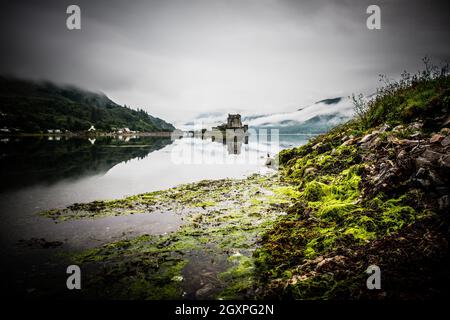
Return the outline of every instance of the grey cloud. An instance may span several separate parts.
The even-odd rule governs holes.
[[[420,59],[426,54],[438,61],[450,59],[448,11],[448,1],[376,1],[382,10],[382,31],[368,31],[365,25],[365,10],[372,1],[350,1],[240,0],[88,1],[75,1],[82,8],[82,31],[68,31],[65,27],[65,8],[74,1],[9,1],[4,5],[0,28],[3,47],[0,72],[73,84],[92,90],[101,90],[122,104],[144,107],[153,114],[175,121],[203,111],[230,110],[247,113],[285,111],[331,96],[373,91],[378,82],[378,73],[394,75],[405,69],[415,71],[420,65]]]

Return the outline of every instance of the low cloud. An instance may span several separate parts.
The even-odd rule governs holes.
[[[203,111],[239,111],[245,114],[291,112],[328,96],[346,96],[353,92],[372,93],[378,82],[378,73],[397,74],[405,69],[414,71],[419,68],[421,56],[428,55],[436,61],[449,60],[450,46],[446,40],[449,33],[448,2],[398,1],[379,1],[382,12],[382,30],[369,31],[365,25],[367,1],[280,1],[268,0],[224,1],[218,0],[116,1],[83,1],[78,3],[82,11],[82,31],[68,31],[65,27],[65,10],[68,4],[63,1],[29,2],[9,2],[3,10],[5,17],[0,23],[3,49],[0,72],[28,78],[46,79],[62,83],[69,83],[95,91],[100,90],[119,103],[143,108],[153,114],[171,121],[184,121]]]

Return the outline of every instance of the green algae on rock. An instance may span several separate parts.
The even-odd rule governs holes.
[[[443,139],[450,139],[449,118],[450,78],[447,70],[433,74],[426,73],[411,77],[403,77],[401,81],[382,88],[359,117],[318,137],[301,147],[282,151],[280,157],[282,175],[296,190],[296,196],[284,217],[280,218],[263,236],[260,247],[255,252],[255,263],[261,287],[258,297],[309,299],[332,299],[430,297],[443,295],[449,289],[433,277],[423,274],[442,274],[448,280],[448,225],[450,158],[450,147]],[[384,290],[372,292],[365,287],[365,270],[371,264],[377,264],[383,271]],[[400,281],[418,283],[416,288],[398,285]],[[410,252],[414,252],[414,264],[411,264]],[[395,275],[396,279],[391,278],[385,275]]]
[[[88,296],[111,298],[140,299],[213,298],[242,298],[250,296],[255,284],[253,253],[261,234],[269,228],[284,212],[283,208],[292,200],[295,190],[278,179],[277,174],[267,176],[254,175],[242,180],[233,180],[203,181],[158,192],[130,197],[122,200],[77,205],[77,212],[71,207],[61,210],[58,219],[77,219],[88,217],[93,218],[110,214],[108,210],[115,213],[125,214],[124,206],[134,209],[146,207],[146,214],[152,214],[148,207],[155,206],[181,213],[186,223],[175,232],[159,235],[145,235],[129,240],[122,240],[84,251],[73,256],[74,262],[86,268],[95,270],[87,280],[84,293]],[[195,267],[195,274],[188,271]],[[152,199],[150,205],[147,199]]]
[[[271,189],[274,178],[268,179],[267,177],[256,175],[252,175],[246,179],[240,180],[227,179],[217,180],[206,180],[195,183],[181,185],[176,187],[165,190],[136,195],[116,200],[95,201],[87,203],[77,203],[61,209],[54,209],[46,211],[40,213],[40,215],[60,221],[89,218],[94,218],[142,213],[150,213],[154,211],[173,211],[181,213],[185,211],[188,213],[199,212],[203,213],[203,209],[210,208],[218,208],[229,207],[233,204],[238,204],[241,199],[247,197],[251,197],[251,201],[255,201],[264,196],[264,192]]]

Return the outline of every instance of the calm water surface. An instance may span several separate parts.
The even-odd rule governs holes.
[[[241,178],[253,173],[262,173],[272,170],[265,167],[267,154],[273,156],[281,149],[305,144],[310,135],[282,135],[277,139],[249,137],[248,141],[236,141],[225,143],[195,138],[184,138],[173,141],[169,138],[145,137],[137,137],[130,139],[116,139],[109,137],[93,139],[47,137],[37,138],[1,138],[0,143],[1,184],[0,189],[0,221],[2,247],[14,245],[21,239],[42,238],[51,241],[57,240],[66,242],[76,247],[95,243],[86,239],[102,238],[106,241],[130,230],[136,233],[159,233],[170,232],[180,224],[177,218],[166,218],[166,223],[157,223],[163,216],[122,218],[106,218],[84,221],[71,221],[56,224],[49,219],[38,216],[40,211],[69,205],[78,202],[119,198],[131,195],[163,189],[204,179]]]
[[[180,184],[194,182],[204,179],[241,178],[254,173],[264,173],[271,170],[265,166],[267,155],[273,156],[282,149],[304,144],[312,136],[302,135],[289,135],[276,138],[250,136],[248,140],[240,139],[226,143],[196,138],[184,138],[173,141],[169,138],[137,137],[130,139],[116,139],[109,137],[90,139],[56,137],[26,138],[0,138],[0,265],[1,291],[5,294],[32,297],[44,292],[59,298],[62,291],[66,295],[72,294],[65,288],[67,260],[65,253],[69,250],[80,250],[116,240],[147,234],[161,234],[177,230],[184,223],[181,214],[174,212],[154,212],[146,214],[68,221],[56,223],[37,214],[44,210],[67,206],[74,203],[118,198],[172,187]],[[48,249],[41,247],[45,241],[58,241],[61,245]],[[198,269],[195,263],[201,263],[196,257],[192,268],[186,268],[188,273]]]

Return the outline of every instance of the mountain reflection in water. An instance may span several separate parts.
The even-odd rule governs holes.
[[[0,145],[0,165],[1,169],[0,174],[0,192],[40,184],[51,184],[63,180],[105,173],[117,164],[135,158],[142,159],[152,152],[160,149],[173,142],[170,137],[141,137],[134,139],[124,140],[111,137],[99,137],[95,139],[44,137],[35,138],[21,137],[5,138]]]

